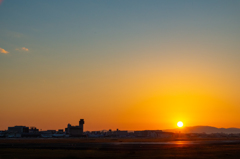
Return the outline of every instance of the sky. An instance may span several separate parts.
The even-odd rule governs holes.
[[[19,125],[34,126],[42,130],[53,129],[65,129],[68,123],[76,126],[81,118],[85,120],[84,131],[116,129],[125,130],[163,130],[177,127],[177,122],[182,121],[187,126],[205,125],[225,128],[234,127],[240,128],[240,82],[240,0],[203,0],[199,1],[185,0],[94,0],[50,0],[34,0],[0,0],[0,130],[4,130],[11,126]]]

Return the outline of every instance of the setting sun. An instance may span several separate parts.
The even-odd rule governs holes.
[[[177,124],[178,127],[182,127],[183,126],[183,122],[179,121]]]

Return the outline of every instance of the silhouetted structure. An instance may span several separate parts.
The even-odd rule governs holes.
[[[30,127],[29,132],[29,133],[33,133],[40,132],[38,131],[40,130],[35,127]]]
[[[66,135],[67,134],[69,134],[71,136],[82,136],[83,134],[83,129],[84,119],[80,119],[79,124],[79,126],[71,126],[71,124],[68,124],[67,128],[65,128]]]
[[[29,133],[29,127],[23,126],[15,126],[13,127],[8,127],[8,132],[21,133]]]
[[[139,137],[158,137],[162,135],[163,134],[162,130],[146,130],[142,131],[134,131],[134,136]]]

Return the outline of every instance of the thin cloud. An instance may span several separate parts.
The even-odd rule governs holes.
[[[27,51],[29,51],[29,49],[25,47],[22,47],[22,50]]]
[[[0,0],[0,6],[1,4],[3,1],[4,0]]]
[[[0,48],[0,53],[4,53],[5,54],[10,53],[2,48]]]
[[[15,38],[26,38],[26,35],[25,35],[21,33],[9,30],[1,30],[2,34],[3,34],[8,37]]]
[[[29,51],[29,49],[25,47],[21,47],[23,48],[16,48],[17,51]]]

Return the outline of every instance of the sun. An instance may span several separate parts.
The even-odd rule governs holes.
[[[183,126],[183,122],[179,121],[177,124],[178,127],[182,127]]]

